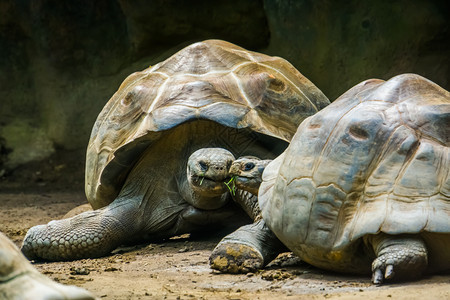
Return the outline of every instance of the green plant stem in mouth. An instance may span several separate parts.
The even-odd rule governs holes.
[[[198,175],[199,180],[200,178],[199,186],[201,186],[205,178],[205,173],[202,173]]]
[[[227,187],[232,195],[234,196],[235,194],[236,189],[235,180],[237,177],[238,176],[233,176],[228,182],[224,182]]]

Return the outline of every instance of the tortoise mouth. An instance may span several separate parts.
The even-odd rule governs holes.
[[[243,180],[254,179],[254,176],[250,175],[252,174],[247,175],[243,174],[238,174],[240,175],[234,175],[236,178],[236,180],[245,179]]]
[[[219,180],[215,179],[205,176],[196,175],[192,175],[190,180],[192,187],[196,190],[200,192],[202,191],[210,193],[219,194],[221,194],[227,191],[227,188],[225,184],[226,178]]]
[[[261,184],[261,179],[249,176],[250,177],[244,176],[236,176],[235,179],[235,187],[238,189],[243,190],[249,192],[254,195],[258,195],[259,188]]]
[[[235,180],[235,183],[238,188],[241,188],[246,186],[250,184],[251,185],[253,186],[254,185],[258,182],[257,181],[254,177],[241,176],[237,176]]]
[[[250,174],[246,175],[247,174],[241,174],[237,175],[234,175],[234,179],[236,184],[244,184],[250,182],[258,182],[258,178],[256,178]]]

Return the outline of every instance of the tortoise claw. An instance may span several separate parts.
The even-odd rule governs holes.
[[[381,269],[375,269],[373,273],[372,280],[373,283],[377,285],[379,285],[383,283],[383,271],[382,273]]]
[[[386,266],[385,275],[384,277],[387,279],[389,279],[393,278],[395,274],[394,270],[394,266],[390,264]]]
[[[388,264],[390,265],[387,265],[383,273],[383,267],[378,268],[373,271],[372,282],[377,285],[381,285],[383,283],[384,279],[391,279],[395,276],[394,267],[392,264]]]
[[[423,241],[417,238],[411,237],[397,237],[393,238],[387,237],[378,246],[379,249],[377,258],[372,262],[372,270],[373,274],[372,278],[372,282],[378,285],[383,283],[383,281],[399,281],[416,279],[424,272],[427,267],[428,262],[427,255],[427,250]]]

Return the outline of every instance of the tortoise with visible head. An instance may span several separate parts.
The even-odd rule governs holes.
[[[234,190],[233,200],[241,206],[244,210],[254,221],[252,224],[245,225],[223,238],[213,251],[209,259],[211,268],[228,273],[245,273],[255,271],[263,267],[272,260],[280,253],[287,250],[286,248],[266,225],[261,215],[261,211],[258,202],[258,190],[262,181],[262,174],[266,167],[272,160],[268,159],[264,160],[254,156],[244,156],[232,162],[229,171],[230,180],[229,184]]]
[[[16,246],[0,231],[0,299],[17,300],[61,299],[74,300],[81,300],[96,299],[93,295],[83,289],[73,286],[62,285],[51,280],[47,277],[38,272],[22,254]]]
[[[423,77],[411,73],[392,78],[388,81],[374,80],[365,81],[351,89],[326,108],[303,122],[285,152],[265,168],[259,192],[259,202],[263,218],[269,227],[284,244],[306,262],[318,267],[339,272],[360,273],[372,273],[373,282],[380,285],[386,278],[403,280],[418,277],[425,272],[450,271],[450,93]],[[262,172],[250,172],[259,165],[255,159],[241,159],[231,166],[231,174],[237,176],[237,187],[254,186],[246,182],[260,178]],[[251,233],[247,233],[227,242],[247,245]]]
[[[148,69],[130,75],[102,110],[94,125],[87,151],[86,166],[86,195],[94,210],[70,218],[31,228],[25,238],[22,248],[27,257],[54,260],[72,259],[105,255],[122,243],[127,241],[170,236],[188,232],[205,230],[208,224],[231,224],[230,215],[236,215],[225,182],[228,175],[228,169],[235,156],[250,155],[272,158],[283,151],[302,120],[329,104],[328,100],[314,85],[283,59],[252,52],[223,41],[209,40],[190,45],[166,60]]]

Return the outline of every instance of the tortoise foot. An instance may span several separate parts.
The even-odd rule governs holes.
[[[210,264],[211,268],[227,273],[244,273],[253,272],[263,267],[264,265],[264,259],[260,252],[250,246],[236,243],[221,243],[215,248],[210,257]]]
[[[385,280],[395,281],[399,281],[415,279],[420,277],[426,269],[428,264],[426,247],[424,243],[421,239],[410,237],[412,238],[399,237],[401,238],[389,238],[384,241],[379,248],[378,257],[372,262],[372,282],[378,285],[382,284]]]
[[[223,238],[213,251],[210,257],[210,262],[211,268],[224,272],[233,273],[245,273],[257,270],[262,268],[276,257],[279,253],[283,252],[286,248],[276,237],[265,224],[265,222],[261,219],[254,223],[243,226],[238,229],[234,232]]]

